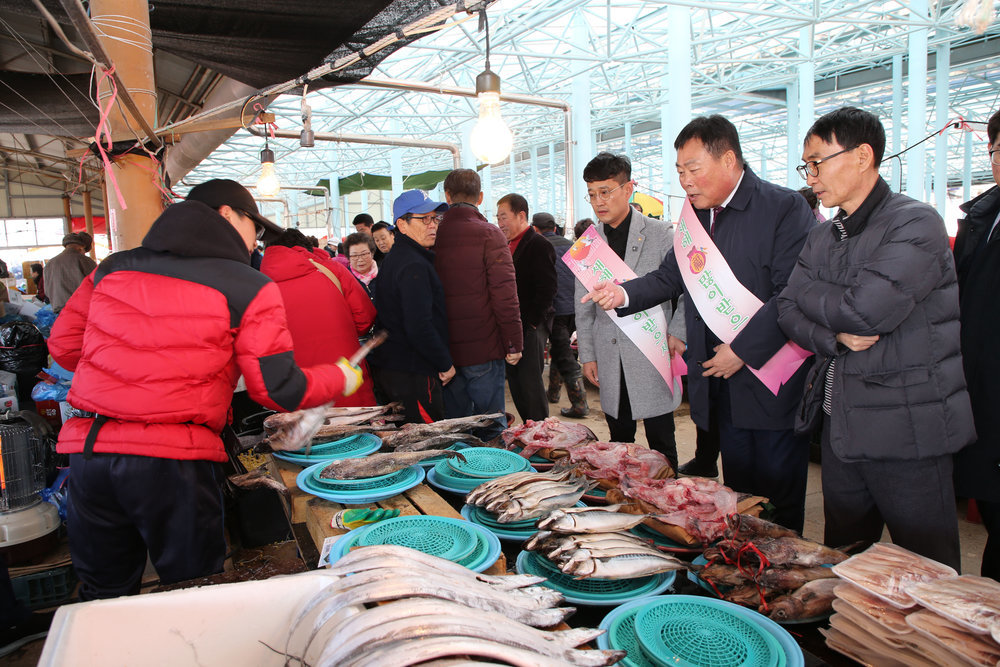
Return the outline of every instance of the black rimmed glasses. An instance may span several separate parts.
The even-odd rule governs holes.
[[[263,225],[259,224],[256,220],[245,211],[238,209],[234,209],[240,214],[252,221],[255,227],[255,240],[260,241],[264,235],[266,231]]]
[[[995,166],[1000,166],[1000,148],[987,150],[989,155],[991,164]]]
[[[819,173],[818,166],[823,163],[835,157],[853,150],[858,146],[854,146],[824,157],[818,160],[807,161],[803,164],[796,167],[798,173],[805,181],[809,176],[818,177]]]
[[[443,214],[434,212],[422,215],[410,215],[409,220],[413,221],[414,220],[421,222],[424,226],[428,226],[432,223],[436,224],[440,224],[443,219]]]
[[[615,188],[600,190],[593,194],[589,194],[585,197],[590,204],[596,201],[608,201],[613,193],[619,190],[626,185],[630,181],[626,181]]]

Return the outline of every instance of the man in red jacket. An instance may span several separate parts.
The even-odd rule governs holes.
[[[505,362],[515,365],[522,355],[522,333],[513,263],[504,234],[481,214],[477,207],[483,200],[478,172],[470,169],[459,169],[451,172],[444,181],[445,196],[450,208],[445,212],[435,244],[435,267],[444,289],[449,333],[449,347],[457,374],[444,389],[445,414],[448,418],[505,412]],[[504,428],[502,423],[477,434],[484,439],[495,437]]]
[[[71,553],[84,600],[137,593],[148,553],[164,584],[221,572],[226,549],[218,463],[227,459],[221,438],[237,378],[243,374],[250,397],[270,409],[289,411],[321,405],[358,389],[361,372],[346,362],[305,368],[297,367],[278,286],[250,266],[250,252],[257,239],[282,229],[260,215],[250,192],[232,180],[212,180],[192,188],[187,200],[170,206],[156,220],[138,248],[112,254],[82,282],[61,313],[49,339],[49,351],[60,365],[76,372],[68,400],[80,413],[62,427],[57,450],[70,456],[71,474],[68,522]]]

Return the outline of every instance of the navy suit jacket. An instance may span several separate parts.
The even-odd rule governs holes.
[[[744,326],[731,345],[732,351],[748,365],[759,368],[789,340],[778,327],[776,298],[785,286],[809,232],[817,222],[804,198],[798,192],[761,180],[746,166],[743,178],[729,205],[717,216],[713,238],[738,280],[765,304]],[[738,428],[772,430],[792,429],[797,408],[802,395],[805,375],[809,364],[805,362],[775,397],[745,366],[727,380],[731,399],[731,422]],[[684,357],[689,369],[688,385],[692,419],[702,430],[709,427],[709,379],[702,376],[699,365],[714,356],[714,346],[720,343],[706,326],[691,298],[687,294],[685,316],[688,339]],[[672,248],[656,271],[623,284],[629,298],[629,307],[617,310],[619,315],[627,315],[677,297],[686,291]],[[699,219],[708,229],[709,211],[695,209]]]

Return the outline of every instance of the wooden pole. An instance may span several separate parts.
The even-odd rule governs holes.
[[[69,194],[64,194],[62,199],[64,211],[64,234],[68,234],[72,232],[72,224],[71,201]]]
[[[118,77],[127,88],[145,122],[151,125],[155,120],[156,98],[148,4],[145,0],[91,0],[90,5],[90,20],[101,32],[101,42],[116,70]],[[147,155],[128,154],[115,158],[110,172],[105,174],[105,205],[106,219],[114,249],[128,249],[138,246],[163,207],[161,194],[155,183],[158,178],[156,165]],[[141,123],[130,114],[123,115],[120,105],[115,104],[108,120],[114,141],[135,141],[137,133],[142,136]],[[111,85],[106,78],[99,91],[100,106],[106,106],[112,95]],[[125,206],[120,203],[115,188],[116,182]]]
[[[91,194],[89,190],[83,190],[83,196],[84,212],[86,228],[87,233],[94,239],[94,228],[92,210]],[[90,257],[96,261],[96,243],[93,243],[90,252]]]

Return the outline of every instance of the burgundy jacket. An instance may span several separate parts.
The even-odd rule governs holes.
[[[523,344],[514,266],[505,236],[496,226],[490,224],[474,206],[462,204],[454,206],[445,213],[434,248],[436,269],[444,288],[451,354],[456,367],[470,366],[504,358],[509,353],[522,351]]]

